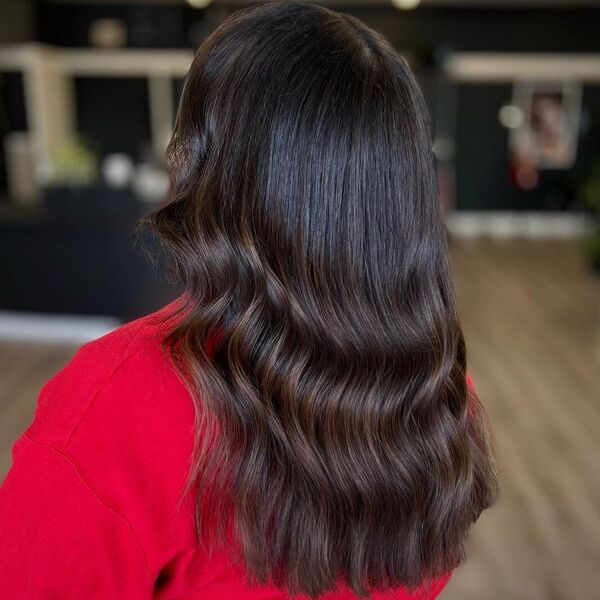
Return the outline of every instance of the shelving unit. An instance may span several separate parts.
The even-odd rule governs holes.
[[[193,58],[193,52],[185,50],[120,49],[116,50],[83,49],[61,49],[33,43],[13,46],[0,46],[0,71],[11,72],[20,71],[23,75],[27,119],[29,124],[29,132],[34,139],[38,160],[48,159],[54,146],[74,131],[76,110],[73,81],[74,77],[142,77],[147,79],[152,146],[157,154],[161,154],[171,134],[174,109],[171,89],[173,79],[185,77]]]

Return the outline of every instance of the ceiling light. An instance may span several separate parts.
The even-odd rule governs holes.
[[[188,4],[195,8],[199,9],[203,9],[208,7],[212,2],[212,0],[186,0]]]
[[[411,10],[416,8],[420,4],[421,0],[391,0],[392,5],[397,8],[401,10]]]

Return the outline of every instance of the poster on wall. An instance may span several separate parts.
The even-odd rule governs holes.
[[[576,161],[581,107],[581,86],[574,82],[549,83],[535,82],[519,82],[514,85],[512,103],[522,117],[518,126],[511,129],[509,143],[513,161],[522,164],[527,164],[534,169],[570,169]]]

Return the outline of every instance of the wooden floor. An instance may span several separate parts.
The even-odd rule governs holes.
[[[582,260],[579,244],[570,243],[508,242],[463,242],[451,244],[460,312],[467,343],[469,367],[480,397],[488,411],[493,426],[500,477],[500,496],[496,506],[483,514],[473,530],[470,558],[458,570],[442,598],[446,600],[551,600],[600,599],[600,279],[590,276]]]
[[[468,346],[470,371],[493,425],[502,492],[496,505],[482,516],[472,531],[469,559],[455,573],[441,600],[600,600],[600,278],[593,278],[584,266],[579,245],[572,242],[460,242],[451,245],[459,305]],[[72,354],[73,348],[0,343],[0,479],[10,465],[10,445],[31,419],[38,389]]]

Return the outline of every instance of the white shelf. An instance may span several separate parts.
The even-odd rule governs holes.
[[[600,82],[600,54],[584,53],[499,53],[459,52],[451,55],[444,65],[444,70],[449,77],[455,81],[489,83],[500,82],[511,82],[519,80],[568,81],[578,81],[584,83]]]
[[[52,59],[56,70],[63,74],[73,76],[138,77],[160,76],[167,77],[185,77],[195,53],[189,50],[168,49],[164,50],[144,49],[96,49],[90,48],[72,49],[59,48],[32,43],[30,44],[0,46],[0,70],[24,70],[30,68],[41,57]]]
[[[90,48],[72,49],[58,48],[35,43],[0,46],[0,71],[19,71],[23,73],[27,120],[30,134],[35,143],[37,159],[47,162],[55,145],[74,132],[76,107],[73,82],[73,77],[142,77],[147,79],[152,142],[155,151],[159,156],[163,152],[167,141],[170,136],[174,110],[171,88],[173,78],[185,78],[195,53],[190,50],[167,49],[163,50],[145,49],[94,49]]]

